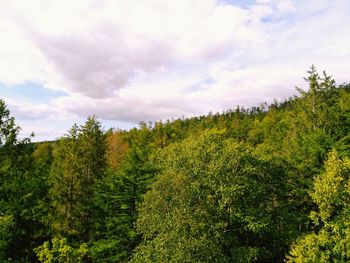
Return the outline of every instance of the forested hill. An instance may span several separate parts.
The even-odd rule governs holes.
[[[0,100],[0,262],[44,262],[49,263],[112,262],[350,262],[350,84],[337,85],[326,73],[318,74],[313,66],[306,80],[310,89],[305,91],[298,89],[299,95],[284,102],[245,109],[238,107],[225,113],[154,123],[140,123],[140,127],[126,131],[102,130],[102,124],[94,117],[89,117],[83,126],[73,125],[67,135],[55,142],[31,143],[29,139],[19,139],[19,130],[4,101]]]

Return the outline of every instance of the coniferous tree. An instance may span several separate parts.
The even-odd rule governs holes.
[[[55,249],[55,244],[61,244],[68,237],[68,246],[71,245],[73,250],[79,251],[79,249],[92,239],[94,226],[96,220],[95,216],[94,191],[97,181],[102,179],[105,175],[106,163],[106,146],[105,135],[100,124],[95,117],[89,117],[83,126],[74,125],[65,138],[62,138],[57,147],[50,180],[51,188],[49,194],[52,207],[48,223],[52,226],[53,236],[59,238],[59,241],[52,239],[52,242],[46,242],[40,247],[36,249],[36,253],[44,260],[56,254]],[[91,260],[88,255],[84,253],[83,261],[87,262]],[[82,256],[78,252],[71,255]]]
[[[33,260],[35,256],[32,250],[35,247],[41,242],[41,230],[43,226],[40,221],[42,215],[39,208],[38,201],[43,198],[41,189],[40,178],[34,173],[33,154],[33,148],[29,138],[21,139],[18,138],[20,127],[16,125],[14,117],[11,117],[4,100],[0,100],[0,207],[1,227],[3,232],[2,249],[0,261],[4,261],[9,258],[21,262],[27,260]],[[6,229],[11,232],[6,234]]]

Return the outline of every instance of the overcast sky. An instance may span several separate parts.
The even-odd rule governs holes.
[[[54,139],[61,136],[76,122],[81,125],[88,115],[96,114],[106,128],[113,127],[127,129],[137,125],[140,120],[151,121],[205,114],[209,112],[220,112],[240,105],[247,107],[275,99],[281,100],[295,94],[295,86],[306,88],[303,78],[311,64],[315,64],[319,71],[325,70],[335,78],[338,84],[350,81],[350,0],[255,0],[127,0],[54,0],[28,0],[24,1],[0,0],[0,98],[5,100],[17,122],[22,128],[24,137],[33,131],[36,135],[35,140]]]

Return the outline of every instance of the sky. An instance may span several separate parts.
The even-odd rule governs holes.
[[[83,124],[88,116],[95,114],[106,128],[129,129],[138,125],[139,121],[155,121],[194,116],[234,109],[237,105],[248,107],[275,100],[281,101],[296,94],[295,87],[308,88],[303,78],[313,63],[320,72],[324,70],[335,78],[338,84],[350,81],[350,0],[184,0],[25,0],[0,0],[0,98],[4,99],[17,123],[22,128],[21,137],[35,132],[34,141],[53,140],[65,134],[74,123]]]

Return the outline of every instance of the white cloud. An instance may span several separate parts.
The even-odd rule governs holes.
[[[312,64],[333,74],[339,82],[348,81],[347,70],[350,66],[350,27],[350,18],[347,13],[350,8],[350,2],[346,0],[331,2],[324,0],[317,1],[285,0],[258,0],[253,5],[240,7],[213,0],[182,0],[114,1],[110,0],[88,1],[27,0],[20,4],[16,1],[2,0],[0,11],[1,48],[0,53],[0,82],[10,85],[32,81],[50,89],[67,91],[67,96],[51,100],[38,106],[24,101],[10,101],[14,113],[24,120],[31,118],[48,121],[56,119],[66,120],[89,115],[95,113],[104,119],[136,123],[141,120],[156,120],[174,117],[188,116],[229,109],[239,104],[248,106],[277,98],[285,98],[293,94],[295,85],[303,85],[301,81],[305,71]]]
[[[38,80],[44,83],[52,83],[47,87],[58,85],[68,91],[82,93],[90,97],[99,97],[110,96],[128,84],[133,78],[136,71],[143,71],[150,72],[160,67],[169,67],[183,63],[191,63],[195,60],[204,61],[229,52],[233,47],[237,48],[258,43],[264,39],[264,32],[256,29],[254,25],[250,24],[250,13],[244,9],[228,5],[218,5],[214,0],[190,1],[151,1],[147,2],[132,1],[126,6],[123,2],[105,1],[99,4],[93,1],[74,1],[73,5],[64,1],[36,1],[32,0],[23,5],[17,5],[12,1],[8,1],[8,8],[13,11],[9,17],[11,24],[16,25],[30,46],[32,56],[23,56],[21,62],[29,68],[28,62],[39,61],[41,68],[35,70],[45,72],[44,76],[35,76]],[[11,42],[20,43],[21,38],[17,35]],[[28,50],[29,46],[23,49]]]

